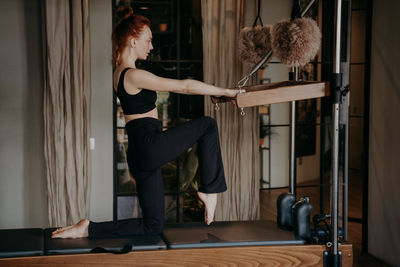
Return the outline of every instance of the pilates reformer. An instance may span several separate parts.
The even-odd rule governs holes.
[[[322,255],[325,249],[325,245],[306,245],[304,240],[295,237],[292,232],[279,229],[274,221],[247,221],[243,222],[216,222],[207,227],[204,223],[191,223],[166,225],[162,236],[141,236],[110,239],[99,239],[91,240],[87,238],[71,239],[51,239],[50,234],[53,229],[24,229],[0,230],[0,238],[2,242],[0,249],[0,266],[94,266],[175,266],[234,265],[238,266],[247,265],[254,266],[275,264],[286,266],[300,263],[305,266],[323,266],[323,260]],[[351,245],[341,245],[340,249],[347,255],[343,260],[343,266],[352,266],[352,250]]]
[[[243,265],[269,265],[272,261],[278,265],[301,264],[305,266],[327,266],[327,250],[325,245],[307,243],[305,239],[297,236],[292,232],[280,229],[275,221],[245,221],[241,222],[216,222],[207,227],[204,223],[191,223],[166,225],[162,236],[131,237],[91,240],[87,238],[75,239],[51,239],[50,234],[54,229],[26,229],[0,230],[0,238],[2,242],[0,249],[0,257],[9,257],[0,259],[0,266],[53,266],[63,264],[74,266],[93,265],[99,266],[120,265],[150,266],[155,265],[173,266],[180,264],[185,266],[230,264]],[[295,90],[304,92],[301,97],[319,97],[328,93],[325,83],[305,83],[288,83],[272,84],[263,94],[272,91],[279,97],[279,91]],[[352,266],[352,246],[348,244],[343,244],[337,247],[341,252],[342,258],[340,262],[342,266]],[[250,97],[243,96],[242,102],[244,106],[255,101],[251,97],[253,93],[249,90]],[[281,102],[286,99],[276,100],[271,96],[271,101]],[[100,252],[110,252],[115,254],[105,253]]]
[[[288,266],[294,265],[311,266],[352,266],[353,256],[351,244],[338,243],[338,116],[340,100],[343,93],[340,74],[340,34],[341,0],[337,0],[336,13],[336,42],[334,76],[330,84],[322,82],[298,82],[296,76],[296,69],[293,81],[250,87],[245,86],[246,76],[239,86],[247,91],[234,98],[212,98],[213,103],[233,102],[244,112],[242,108],[273,103],[292,102],[292,119],[291,128],[294,132],[294,101],[331,95],[333,99],[333,130],[332,203],[331,237],[329,246],[322,244],[310,244],[307,240],[279,227],[276,222],[270,221],[216,222],[207,227],[204,223],[190,223],[166,225],[162,235],[158,236],[127,237],[91,240],[87,238],[73,239],[51,239],[50,234],[54,229],[22,229],[0,230],[0,266],[86,266],[90,265],[101,266],[173,266],[220,265],[257,266],[261,265]],[[294,161],[291,154],[290,167],[291,165],[290,193],[295,194],[293,169]],[[263,63],[259,62],[252,72],[254,73]],[[295,146],[292,137],[291,147]],[[271,56],[269,52],[264,59]]]

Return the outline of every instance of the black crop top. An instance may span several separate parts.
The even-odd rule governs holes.
[[[156,107],[155,102],[157,98],[157,94],[155,91],[143,89],[138,93],[133,95],[128,93],[125,89],[123,84],[124,78],[126,71],[131,68],[126,68],[121,72],[116,93],[120,101],[123,111],[125,115],[137,114],[141,114],[150,111]]]

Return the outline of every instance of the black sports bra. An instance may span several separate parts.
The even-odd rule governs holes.
[[[126,71],[131,68],[125,68],[121,73],[117,88],[117,92],[116,93],[120,101],[123,111],[125,115],[138,114],[142,114],[148,112],[156,107],[155,102],[157,98],[157,94],[155,91],[151,90],[142,89],[139,93],[133,95],[128,93],[125,89],[123,84],[124,78]]]

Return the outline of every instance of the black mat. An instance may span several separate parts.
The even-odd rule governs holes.
[[[87,238],[67,239],[52,239],[51,234],[56,228],[52,228],[50,229],[45,229],[45,250],[46,254],[74,254],[96,252],[105,252],[104,249],[110,252],[120,252],[128,242],[132,241],[132,251],[145,250],[150,250],[167,249],[166,244],[162,240],[160,236],[136,236],[120,238],[104,239],[91,239]]]
[[[194,248],[217,247],[246,246],[275,245],[286,245],[305,244],[304,240],[295,238],[293,232],[284,231],[278,228],[276,222],[270,221],[237,221],[233,222],[215,222],[208,226],[204,223],[185,223],[166,225],[163,232],[164,238],[169,248]]]
[[[43,230],[38,228],[33,228],[29,229],[10,229],[0,230],[0,258],[9,257],[30,256],[43,255],[44,251],[44,245]]]

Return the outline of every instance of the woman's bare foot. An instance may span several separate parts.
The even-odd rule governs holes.
[[[75,224],[70,226],[59,228],[52,233],[52,238],[77,238],[88,237],[88,227],[90,222],[86,219],[84,219]]]
[[[216,193],[210,194],[199,192],[197,192],[198,196],[205,206],[205,220],[207,224],[208,225],[212,223],[214,219],[214,215],[217,201],[217,195]]]

